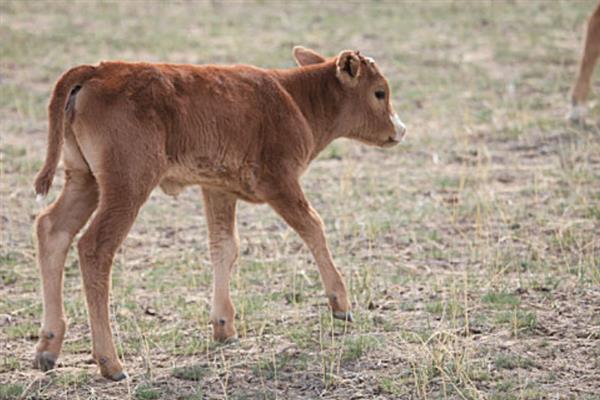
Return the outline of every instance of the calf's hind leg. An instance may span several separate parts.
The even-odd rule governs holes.
[[[112,262],[115,254],[131,227],[141,207],[154,187],[159,182],[160,168],[148,162],[133,166],[125,157],[114,160],[98,177],[100,196],[98,210],[89,227],[78,243],[79,257],[87,304],[92,336],[93,354],[103,376],[112,380],[120,380],[127,377],[122,368],[113,342],[109,316],[109,297]]]
[[[44,371],[53,368],[61,350],[66,328],[63,301],[63,273],[66,256],[73,239],[77,233],[87,221],[97,205],[98,193],[95,180],[88,170],[66,169],[65,185],[58,199],[38,216],[36,223],[36,232],[38,240],[38,248],[37,257],[42,280],[43,302],[43,320],[36,351],[34,366]]]

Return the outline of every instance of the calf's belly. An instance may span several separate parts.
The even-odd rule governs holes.
[[[179,165],[171,165],[161,179],[159,186],[165,193],[172,196],[176,196],[182,192],[187,186],[193,185],[222,190],[238,197],[243,200],[255,203],[262,203],[263,201],[257,193],[256,188],[256,180],[251,168],[238,168],[234,169],[221,166],[213,166],[205,168],[191,168]]]

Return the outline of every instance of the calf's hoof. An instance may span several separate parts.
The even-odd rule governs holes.
[[[56,361],[58,357],[52,353],[46,351],[41,352],[37,352],[35,356],[34,364],[34,368],[40,369],[43,373],[44,372],[48,371],[54,368]]]
[[[233,323],[224,319],[220,319],[212,322],[213,330],[213,340],[224,343],[231,343],[237,341],[237,333]]]
[[[336,319],[342,320],[344,321],[353,322],[353,316],[351,311],[334,311],[333,313],[333,317]]]
[[[111,375],[112,376],[106,378],[116,382],[117,381],[119,381],[124,380],[128,378],[128,374],[126,372],[122,371],[116,373]]]
[[[236,333],[236,335],[228,337],[223,340],[221,340],[218,342],[228,345],[239,343],[239,339],[237,335]]]
[[[66,323],[61,321],[62,325],[51,331],[49,330],[41,329],[39,333],[39,340],[35,348],[35,358],[33,364],[34,368],[40,369],[41,371],[45,372],[54,368],[61,350],[63,337],[64,335]]]
[[[585,117],[587,113],[586,105],[574,104],[569,111],[567,115],[567,119],[572,123],[577,124],[581,124],[585,122]]]
[[[128,378],[127,373],[123,371],[123,369],[119,361],[111,361],[106,357],[100,357],[96,359],[98,364],[100,367],[100,371],[103,377],[110,380],[115,381],[120,381]]]
[[[333,317],[336,319],[352,322],[353,320],[352,312],[350,311],[351,307],[348,301],[346,293],[344,289],[340,294],[328,294],[328,298]]]

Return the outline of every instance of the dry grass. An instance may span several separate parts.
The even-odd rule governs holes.
[[[567,93],[575,72],[585,17],[596,4],[591,1],[576,1],[309,3],[185,3],[0,2],[0,117],[1,121],[0,398],[61,399],[202,399],[312,399],[483,398],[488,399],[597,398],[600,388],[600,137],[598,125],[571,126],[564,122]],[[392,82],[396,108],[410,128],[407,144],[386,152],[343,140],[328,147],[304,178],[305,189],[325,220],[332,250],[348,281],[357,321],[350,325],[331,320],[314,263],[298,237],[266,206],[239,205],[242,258],[233,283],[240,343],[221,347],[211,341],[208,314],[211,276],[199,190],[190,187],[177,201],[157,191],[152,196],[116,258],[112,297],[113,321],[118,347],[132,379],[114,384],[101,379],[90,359],[90,342],[76,253],[68,257],[65,284],[69,330],[58,370],[44,375],[30,367],[41,309],[31,224],[38,211],[30,185],[44,155],[46,128],[45,105],[54,80],[67,66],[107,59],[248,63],[264,66],[292,66],[290,51],[294,44],[306,44],[331,55],[344,48],[357,48],[376,59]],[[597,99],[588,121],[600,118]],[[54,198],[63,184],[58,178],[49,197]]]

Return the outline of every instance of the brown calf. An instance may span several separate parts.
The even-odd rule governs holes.
[[[586,36],[583,53],[577,78],[573,87],[571,95],[571,108],[568,117],[572,122],[581,122],[585,118],[586,108],[585,102],[587,98],[590,89],[592,77],[596,63],[600,55],[600,2],[595,11],[591,16],[588,22]]]
[[[236,200],[269,204],[304,240],[316,260],[333,314],[336,318],[351,320],[350,306],[343,278],[335,266],[326,242],[322,220],[306,198],[298,180],[319,152],[335,138],[346,137],[382,147],[394,146],[404,137],[405,127],[392,109],[389,85],[373,60],[352,51],[343,51],[335,58],[327,59],[308,49],[295,47],[293,54],[300,67],[283,70],[267,70],[249,66],[186,65],[104,62],[97,66],[80,66],[67,71],[56,84],[49,106],[49,127],[47,159],[35,182],[36,193],[42,196],[48,192],[62,148],[66,180],[60,197],[37,217],[38,261],[43,283],[44,311],[40,340],[36,348],[36,365],[43,370],[52,369],[60,352],[66,327],[62,296],[63,269],[67,251],[74,237],[94,212],[94,217],[77,244],[93,339],[93,355],[105,377],[115,380],[126,378],[113,343],[109,315],[109,294],[112,259],[151,191],[158,185],[168,194],[176,194],[189,184],[202,186],[209,232],[210,254],[214,270],[213,302],[210,316],[215,340],[225,340],[235,336],[234,310],[229,291],[231,271],[238,256],[238,241],[235,218]]]

